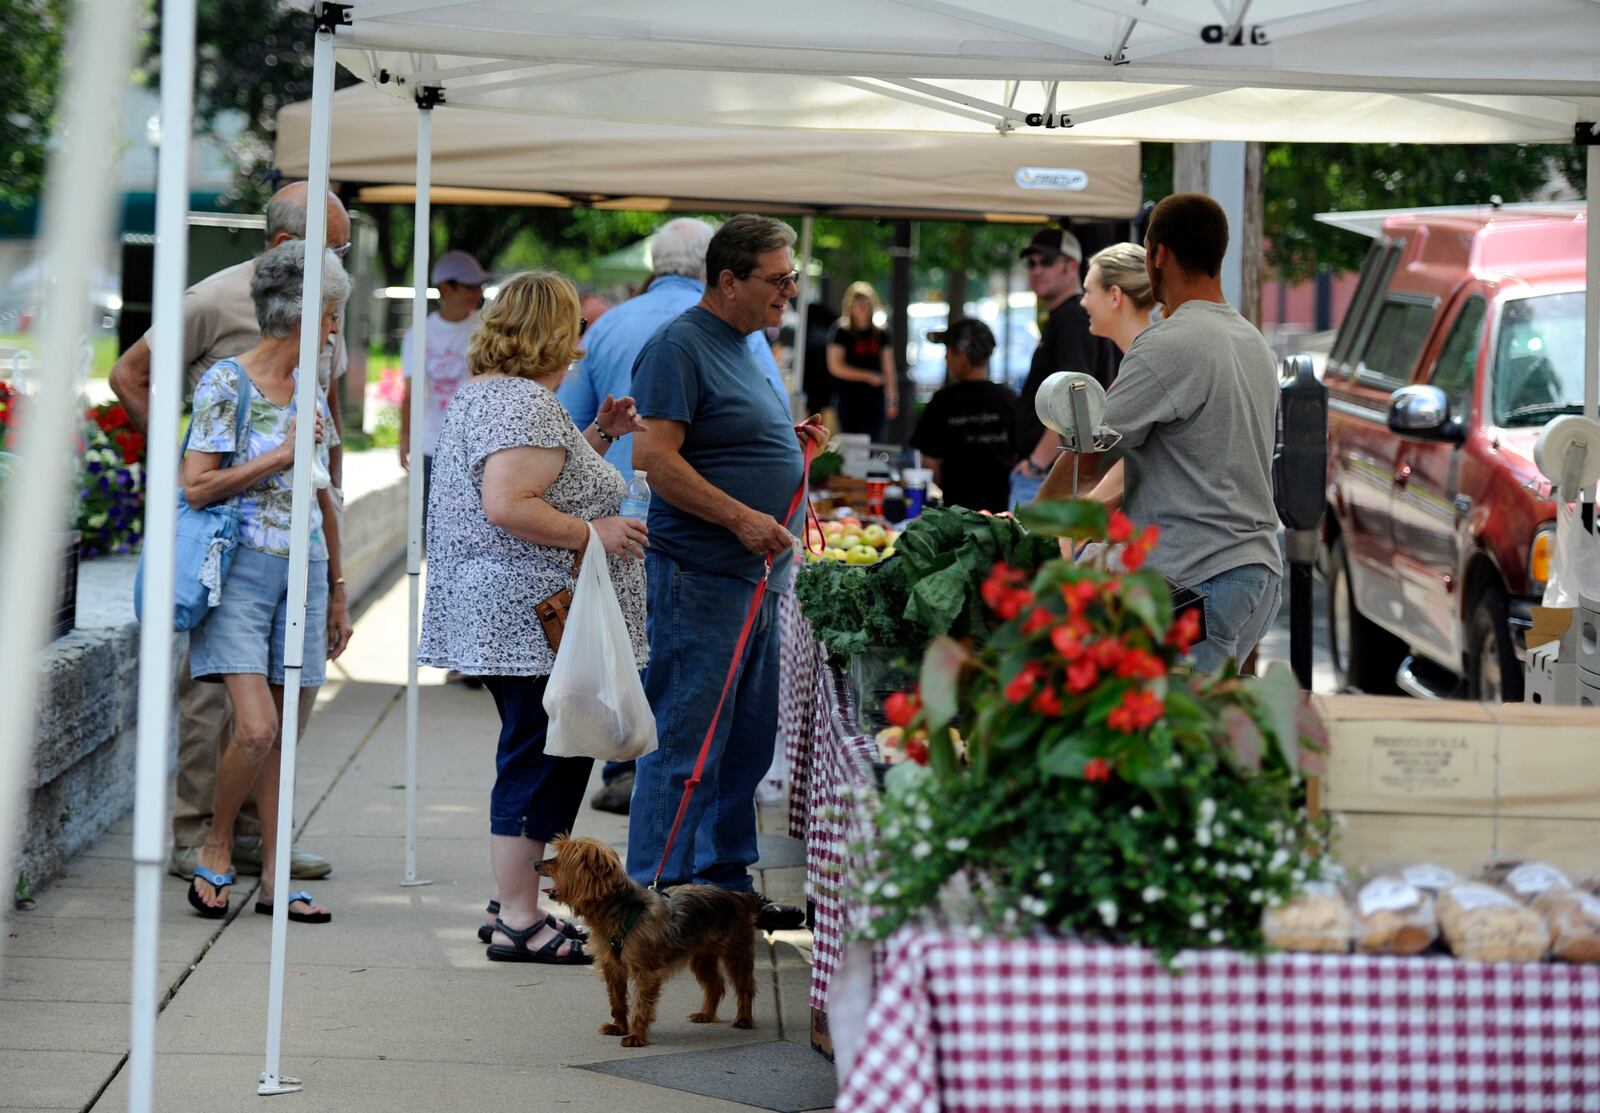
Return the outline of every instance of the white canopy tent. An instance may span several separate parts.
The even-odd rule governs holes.
[[[1191,0],[991,0],[817,0],[794,12],[720,0],[615,0],[601,7],[562,0],[365,0],[332,6],[294,0],[290,7],[323,11],[316,44],[308,168],[312,197],[328,183],[335,40],[342,63],[380,89],[419,106],[418,186],[427,183],[430,111],[440,89],[450,104],[494,111],[696,126],[992,133],[991,143],[1029,125],[1030,114],[1081,135],[1145,139],[1465,142],[1590,141],[1600,110],[1600,5],[1590,0],[1529,0],[1513,7],[1496,0],[1214,0],[1211,9]],[[288,649],[293,685],[302,655],[312,440],[308,423],[298,436]],[[286,901],[275,914],[264,1094],[294,1088],[279,1072]],[[1590,222],[1586,411],[1594,417],[1600,373],[1600,229]],[[294,713],[286,706],[280,845],[288,842],[294,777]],[[180,368],[171,348],[156,355],[152,396],[175,408]],[[50,570],[41,559],[26,566],[28,584],[5,595],[9,620],[23,590],[43,594]],[[0,755],[27,746],[29,725],[0,718]],[[151,474],[175,475],[174,438],[152,441]],[[306,239],[319,246],[326,236],[322,206],[311,205]],[[141,768],[161,760],[154,731],[141,730]],[[141,644],[146,681],[166,640],[152,635]],[[142,794],[137,829],[159,833],[160,816]],[[305,303],[316,314],[321,274],[307,269]],[[416,270],[419,303],[425,295],[426,242],[419,236]],[[1590,146],[1588,193],[1600,194],[1600,163]],[[139,935],[139,954],[155,958],[152,929]],[[301,363],[314,359],[314,330],[306,330]],[[288,855],[279,855],[278,891],[286,891]],[[180,208],[187,198],[166,190],[158,204]],[[53,520],[48,507],[29,499],[36,520]],[[412,519],[420,509],[420,480],[412,478]],[[313,405],[306,376],[299,404]],[[152,543],[172,536],[147,529]]]
[[[887,216],[910,219],[1042,220],[1056,216],[1130,218],[1141,202],[1139,144],[1125,141],[1059,141],[1056,137],[1018,135],[1000,144],[991,136],[945,132],[908,134],[667,125],[502,112],[456,106],[453,89],[446,89],[445,103],[434,111],[431,171],[435,204],[444,200],[441,186],[532,193],[523,203],[586,204],[650,210],[820,212],[841,216]],[[331,173],[340,183],[414,184],[417,111],[414,105],[362,84],[334,94]],[[274,165],[290,178],[306,176],[311,103],[301,101],[278,113]]]

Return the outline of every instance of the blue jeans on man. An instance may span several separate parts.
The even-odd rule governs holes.
[[[644,686],[656,716],[659,746],[638,760],[630,818],[627,869],[633,878],[648,885],[655,875],[665,841],[717,705],[756,584],[745,579],[690,569],[655,549],[647,553],[649,661]],[[704,883],[739,891],[753,891],[749,869],[758,857],[755,793],[773,760],[777,727],[780,654],[777,593],[769,592],[762,602],[718,723],[707,763],[662,874],[663,881]]]
[[[1192,587],[1193,591],[1204,598],[1205,639],[1191,647],[1190,657],[1197,670],[1216,673],[1229,659],[1242,664],[1275,620],[1281,601],[1282,577],[1263,564],[1252,564],[1226,570]]]

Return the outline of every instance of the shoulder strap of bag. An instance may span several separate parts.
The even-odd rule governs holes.
[[[236,370],[238,380],[236,385],[237,403],[235,427],[235,447],[223,460],[220,467],[230,467],[240,447],[248,422],[249,405],[252,399],[252,384],[246,372],[236,359],[218,361],[232,364]],[[183,443],[180,448],[180,463],[191,438],[194,417],[192,411],[190,421],[186,428]]]

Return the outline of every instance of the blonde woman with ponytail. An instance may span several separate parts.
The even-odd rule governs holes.
[[[1094,335],[1111,340],[1121,353],[1126,353],[1134,338],[1151,325],[1157,302],[1146,267],[1144,246],[1133,243],[1119,243],[1103,249],[1092,257],[1085,275],[1082,305],[1090,320],[1090,331]]]

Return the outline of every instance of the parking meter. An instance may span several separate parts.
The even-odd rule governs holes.
[[[1310,356],[1299,354],[1285,358],[1281,371],[1276,446],[1273,464],[1274,498],[1278,514],[1286,529],[1286,555],[1290,565],[1291,666],[1304,690],[1311,689],[1312,607],[1312,576],[1317,553],[1318,529],[1324,511],[1327,464],[1328,390],[1315,376]]]

